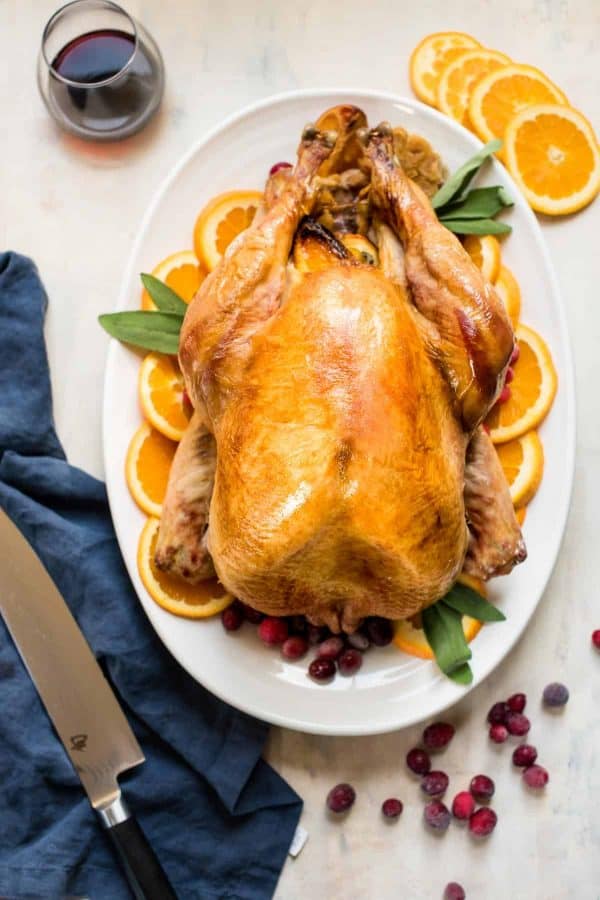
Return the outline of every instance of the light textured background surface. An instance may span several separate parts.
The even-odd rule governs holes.
[[[56,4],[53,0],[0,0],[0,104],[3,114],[0,174],[0,246],[32,255],[39,267],[51,300],[47,326],[58,428],[72,462],[102,476],[100,433],[101,388],[107,341],[94,322],[98,313],[112,308],[136,228],[156,186],[190,144],[227,114],[249,102],[285,89],[324,86],[356,86],[408,93],[407,55],[422,35],[435,30],[466,29],[485,44],[545,70],[600,131],[600,3],[596,0],[472,0],[403,2],[266,2],[130,0],[128,7],[153,32],[164,54],[168,81],[165,102],[159,117],[144,133],[123,144],[104,147],[85,144],[56,132],[36,92],[34,63],[43,26]],[[439,763],[451,775],[451,791],[461,789],[475,772],[486,771],[496,780],[499,824],[491,840],[476,846],[458,826],[439,839],[424,831],[417,785],[407,774],[403,760],[419,729],[374,738],[324,739],[273,729],[268,757],[306,799],[303,821],[311,836],[299,859],[286,865],[276,896],[280,900],[301,900],[313,896],[363,900],[437,900],[448,880],[462,881],[470,898],[529,900],[597,900],[600,896],[599,750],[600,658],[590,649],[591,628],[600,627],[598,534],[600,490],[599,363],[600,205],[599,201],[579,215],[543,226],[563,290],[576,360],[579,413],[577,467],[571,516],[560,559],[544,599],[527,632],[501,669],[446,716],[458,726],[457,738]],[[510,749],[491,747],[483,721],[489,703],[520,688],[528,692],[533,738],[552,780],[543,797],[524,793],[510,763]],[[330,822],[324,812],[324,797],[331,784],[350,779],[358,791],[357,804],[345,822]],[[573,694],[565,712],[555,717],[541,711],[538,699],[545,682],[564,679]],[[406,805],[402,820],[390,826],[380,820],[379,805],[389,794],[401,797]]]

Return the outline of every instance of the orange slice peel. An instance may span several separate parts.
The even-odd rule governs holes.
[[[173,441],[180,441],[191,417],[191,410],[184,402],[184,385],[183,376],[174,358],[163,354],[152,352],[146,356],[141,364],[138,383],[139,400],[144,415],[153,427],[163,435]]]
[[[416,46],[410,58],[409,67],[409,75],[412,88],[420,100],[432,106],[437,106],[437,94],[438,84],[444,68],[466,49],[473,49],[480,46],[478,41],[470,35],[460,32],[438,32],[427,36]]]
[[[197,257],[209,272],[216,267],[232,241],[250,225],[264,196],[260,191],[238,190],[220,194],[207,203],[197,218],[194,229],[194,247]]]

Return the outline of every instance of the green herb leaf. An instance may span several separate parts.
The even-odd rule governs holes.
[[[440,602],[461,613],[482,622],[490,622],[505,621],[506,617],[501,611],[474,590],[466,585],[457,582]]]
[[[455,171],[436,193],[432,200],[433,209],[439,209],[449,202],[463,199],[466,189],[487,158],[502,147],[502,140],[496,139],[487,144],[476,154]]]
[[[169,286],[150,274],[142,273],[140,277],[144,287],[159,310],[166,313],[176,313],[184,317],[187,309],[187,305],[176,292],[172,290]]]
[[[112,337],[136,346],[169,354],[177,354],[179,346],[179,334],[183,321],[183,317],[177,314],[143,310],[112,313],[99,316],[99,323]]]
[[[473,673],[468,663],[465,663],[449,673],[447,673],[449,678],[457,683],[465,685],[470,684],[473,680]]]
[[[450,607],[438,602],[422,611],[422,619],[425,635],[440,667],[445,674],[449,675],[461,667],[471,659],[471,651],[466,641],[463,630],[461,614]]]
[[[463,201],[448,204],[437,212],[438,218],[444,222],[450,219],[475,219],[492,218],[505,207],[512,206],[513,202],[502,186],[495,186],[474,189],[469,192]]]
[[[451,219],[442,221],[445,227],[452,232],[459,235],[472,234],[482,235],[499,234],[506,234],[512,231],[511,226],[503,222],[499,222],[492,219],[484,218],[486,219],[469,219],[459,220]]]

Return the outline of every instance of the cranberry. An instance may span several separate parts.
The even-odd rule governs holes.
[[[566,686],[563,684],[556,682],[546,686],[543,692],[543,704],[549,707],[556,708],[564,706],[568,702],[569,696],[569,692]]]
[[[489,435],[491,433],[490,431],[490,427],[484,422],[481,427],[482,427],[485,433]]]
[[[447,789],[449,782],[447,774],[442,771],[435,770],[425,774],[421,782],[421,790],[425,793],[431,796],[443,796]]]
[[[498,403],[503,404],[507,402],[510,398],[512,393],[510,388],[506,384],[502,389],[498,397]]]
[[[520,356],[520,347],[518,343],[515,343],[511,356],[510,361],[514,365],[518,360]]]
[[[286,161],[282,161],[275,164],[270,168],[269,173],[270,176],[276,174],[279,170],[288,168],[292,168],[292,164]]]
[[[523,744],[515,748],[512,757],[513,765],[520,767],[528,767],[532,765],[537,758],[537,750],[533,745]]]
[[[302,658],[308,650],[308,643],[305,638],[300,635],[292,635],[285,640],[281,647],[282,656],[287,659],[294,660]]]
[[[344,649],[344,642],[340,637],[335,636],[327,639],[318,645],[317,654],[319,658],[334,660],[338,658]]]
[[[525,708],[527,700],[525,693],[516,693],[507,699],[507,704],[511,712],[522,713]]]
[[[442,900],[465,900],[466,896],[465,892],[462,886],[455,882],[447,883]]]
[[[413,748],[407,753],[406,760],[407,765],[415,774],[424,775],[430,771],[431,767],[430,757],[425,751],[418,748]]]
[[[514,379],[514,370],[509,366],[506,371],[505,376],[505,385],[507,385],[511,383]]]
[[[273,617],[265,617],[258,626],[258,633],[260,637],[266,644],[271,645],[281,644],[288,638],[288,625],[285,619]]]
[[[495,787],[493,780],[485,775],[481,774],[473,777],[470,783],[470,791],[474,798],[480,802],[482,802],[490,800],[494,793]]]
[[[241,605],[235,600],[231,605],[223,610],[221,614],[221,620],[225,630],[230,632],[237,631],[242,626],[244,619],[244,614]]]
[[[369,648],[370,644],[369,638],[362,631],[357,631],[352,634],[347,635],[347,642],[351,647],[361,651],[365,651]]]
[[[592,632],[592,642],[594,645],[596,649],[600,650],[600,629],[597,629]]]
[[[526,768],[523,773],[523,779],[528,787],[535,789],[541,789],[549,782],[549,775],[546,769],[539,765],[535,764]]]
[[[491,724],[505,724],[507,715],[511,711],[505,702],[497,702],[490,709],[487,716],[487,721]]]
[[[354,788],[349,783],[340,783],[331,789],[327,796],[327,806],[332,812],[337,813],[346,812],[355,803],[356,795]]]
[[[310,664],[308,670],[310,677],[319,682],[325,682],[331,680],[335,674],[335,664],[333,660],[324,658],[315,658]]]
[[[366,629],[368,637],[373,644],[380,647],[388,645],[393,640],[393,627],[391,621],[382,617],[372,617],[366,620]]]
[[[291,634],[304,636],[307,634],[308,624],[306,618],[301,615],[293,615],[288,620],[289,630]]]
[[[447,807],[440,800],[432,800],[424,807],[424,818],[427,825],[436,830],[445,831],[449,826],[451,819],[451,814]]]
[[[193,405],[187,389],[184,388],[182,394],[182,403],[184,408],[187,408],[188,412],[193,410]]]
[[[482,807],[473,813],[469,820],[469,829],[472,834],[479,837],[488,836],[494,829],[497,823],[497,816],[493,809],[486,807]]]
[[[350,676],[355,674],[361,668],[363,660],[362,653],[358,650],[353,648],[345,649],[337,660],[340,673],[344,676]]]
[[[325,640],[328,634],[328,629],[324,626],[317,626],[309,623],[308,628],[308,641],[311,646],[318,644]]]
[[[384,801],[382,805],[382,813],[386,818],[395,819],[399,817],[403,810],[403,804],[398,798],[389,798]]]
[[[505,742],[508,737],[508,731],[504,724],[494,724],[490,726],[489,732],[489,736],[492,741],[499,744]]]
[[[244,614],[246,621],[252,624],[257,625],[261,623],[265,617],[264,614],[254,609],[250,606],[246,604],[242,604]]]
[[[467,791],[461,791],[454,798],[452,806],[452,812],[455,818],[462,820],[467,820],[472,814],[475,808],[475,801],[473,795]]]
[[[527,717],[520,713],[509,712],[506,721],[506,726],[508,731],[511,735],[524,736],[530,729],[530,722]]]
[[[439,750],[445,748],[451,741],[455,733],[455,729],[451,724],[443,722],[437,722],[427,727],[423,733],[423,743],[428,750]]]

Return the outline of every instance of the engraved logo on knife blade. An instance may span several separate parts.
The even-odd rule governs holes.
[[[77,734],[70,737],[71,749],[82,752],[85,751],[88,738],[88,734]]]

